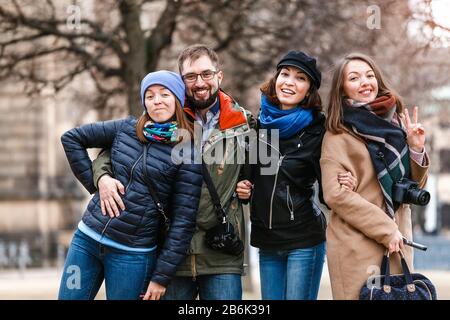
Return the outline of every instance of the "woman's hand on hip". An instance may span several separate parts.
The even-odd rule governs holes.
[[[250,198],[253,186],[251,182],[248,180],[243,180],[238,182],[236,188],[236,192],[238,196],[238,198],[242,200],[246,200]]]
[[[125,189],[119,180],[113,178],[108,175],[103,175],[98,181],[98,187],[101,204],[101,210],[103,215],[108,214],[111,218],[118,217],[120,214],[119,207],[122,211],[125,210],[125,206],[118,192],[120,192],[123,196],[125,193]]]
[[[146,293],[143,299],[144,300],[160,300],[161,297],[165,295],[166,289],[165,287],[155,282],[150,282]]]
[[[407,142],[410,148],[419,153],[422,152],[425,144],[425,129],[422,124],[417,122],[418,120],[418,108],[416,105],[413,109],[413,117],[411,122],[408,110],[409,109],[405,108],[404,114],[407,132]]]

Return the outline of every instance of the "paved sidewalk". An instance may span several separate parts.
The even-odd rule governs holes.
[[[21,274],[17,271],[0,271],[0,300],[8,299],[29,300],[37,299],[38,300],[49,300],[56,299],[58,290],[61,273],[60,269],[54,268],[46,269],[30,269]],[[420,272],[427,276],[436,286],[439,299],[450,300],[450,271],[422,270],[416,270],[416,272]],[[319,295],[319,300],[327,300],[331,299],[331,290],[326,266],[324,266],[324,272],[322,276],[321,285]],[[252,292],[244,291],[244,299],[249,299],[260,300],[259,285],[255,284]],[[102,287],[96,299],[105,299],[104,288]]]

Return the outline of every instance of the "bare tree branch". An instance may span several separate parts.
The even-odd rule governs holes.
[[[69,40],[79,38],[85,38],[104,43],[108,43],[111,47],[120,57],[124,58],[124,53],[120,44],[114,40],[114,33],[103,33],[100,25],[92,21],[85,19],[80,19],[80,25],[86,25],[90,27],[91,31],[81,32],[69,32],[61,31],[60,28],[66,26],[66,20],[60,19],[50,20],[38,19],[30,17],[25,17],[23,13],[20,9],[20,7],[17,8],[17,15],[4,9],[0,5],[0,17],[4,18],[6,22],[12,23],[16,26],[24,26],[29,28],[32,30],[40,31],[40,35],[51,35]],[[18,6],[15,0],[14,3]]]
[[[168,0],[165,9],[161,15],[158,21],[156,26],[151,35],[147,38],[145,42],[146,46],[146,53],[148,58],[146,68],[149,71],[154,70],[158,62],[159,55],[164,48],[171,44],[172,35],[176,27],[176,20],[182,1]]]
[[[182,46],[200,42],[210,45],[220,54],[227,77],[226,85],[237,99],[245,99],[249,88],[255,88],[272,72],[277,61],[287,50],[302,50],[317,57],[326,77],[333,64],[344,54],[351,51],[360,51],[373,55],[383,68],[388,70],[400,88],[412,97],[416,92],[412,89],[425,86],[412,80],[424,65],[424,56],[440,53],[439,48],[448,38],[439,36],[434,31],[448,32],[450,28],[443,26],[433,19],[430,0],[417,0],[417,6],[410,7],[408,2],[389,0],[334,1],[294,0],[279,1],[275,0],[108,0],[93,3],[92,15],[78,20],[80,28],[70,29],[66,18],[54,0],[33,3],[40,15],[31,15],[30,3],[23,0],[11,0],[0,3],[0,78],[10,76],[29,83],[29,88],[38,89],[48,85],[60,90],[75,80],[77,76],[85,72],[93,79],[99,95],[98,101],[106,105],[110,96],[126,95],[130,113],[140,112],[139,97],[139,81],[145,74],[172,60]],[[368,16],[367,7],[376,4],[382,12],[382,30],[370,30],[366,24]],[[142,29],[141,22],[153,15],[141,7],[149,3],[156,8],[158,13],[147,30]],[[408,32],[410,22],[419,23],[423,28],[416,33],[421,40],[411,38]],[[42,64],[49,61],[58,65],[53,74],[44,74]],[[442,84],[442,79],[429,79],[426,85],[430,88]],[[403,74],[411,75],[412,79],[402,80]]]

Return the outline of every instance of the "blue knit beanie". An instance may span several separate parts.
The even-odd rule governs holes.
[[[180,75],[174,72],[165,70],[159,70],[161,71],[152,72],[146,75],[141,82],[141,89],[140,93],[141,97],[141,102],[146,112],[145,101],[145,93],[147,89],[151,86],[156,84],[163,86],[172,92],[181,104],[181,107],[184,107],[185,93],[185,85]]]

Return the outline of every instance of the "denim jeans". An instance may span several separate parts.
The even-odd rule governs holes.
[[[163,297],[164,300],[195,300],[198,295],[200,300],[242,300],[242,293],[241,274],[216,274],[214,275],[205,275],[197,276],[195,280],[191,277],[174,277],[168,286],[165,294]]]
[[[103,245],[77,230],[72,240],[65,263],[59,291],[59,300],[83,300],[94,299],[100,288],[104,279],[107,299],[137,300],[139,295],[145,293],[156,261],[156,254],[155,250],[148,253],[139,253],[121,250]]]
[[[325,254],[325,242],[310,248],[277,251],[259,250],[259,257],[260,277],[261,285],[261,294],[263,300],[316,300],[318,294]]]

